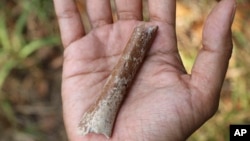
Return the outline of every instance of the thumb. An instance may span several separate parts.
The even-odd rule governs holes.
[[[236,0],[221,0],[211,12],[206,21],[203,31],[203,36],[202,40],[203,46],[199,53],[197,57],[191,73],[191,84],[196,88],[198,88],[200,98],[203,93],[203,98],[208,102],[212,102],[211,99],[215,102],[218,101],[221,88],[228,66],[229,58],[230,60],[233,45],[232,42],[231,31],[231,27],[233,20],[235,12],[236,6]]]

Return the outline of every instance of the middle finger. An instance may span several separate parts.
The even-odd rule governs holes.
[[[116,4],[118,19],[121,20],[142,20],[142,0],[115,0]]]
[[[86,0],[87,7],[87,11],[89,18],[90,21],[93,28],[94,28],[108,24],[112,23],[113,22],[112,18],[112,14],[111,9],[110,0]]]

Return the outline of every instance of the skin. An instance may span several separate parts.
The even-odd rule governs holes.
[[[223,79],[224,80],[232,50],[231,26],[235,12],[236,4],[235,0],[223,0],[218,3],[208,16],[204,26],[202,42],[203,46],[199,52],[192,69],[191,74],[187,74],[180,58],[177,47],[175,28],[175,24],[176,0],[148,0],[150,21],[145,24],[153,24],[159,26],[157,36],[127,96],[119,112],[110,141],[178,141],[185,140],[217,111]],[[87,10],[92,28],[89,33],[85,33],[84,26],[81,21],[80,14],[77,9],[74,0],[54,0],[55,8],[59,23],[63,45],[65,47],[63,68],[62,85],[63,115],[67,134],[70,141],[100,141],[107,140],[104,136],[92,133],[85,136],[82,136],[77,133],[77,127],[81,117],[86,110],[97,98],[106,80],[121,54],[135,26],[142,23],[142,0],[115,0],[118,18],[118,21],[113,21],[110,8],[110,0],[86,0]]]

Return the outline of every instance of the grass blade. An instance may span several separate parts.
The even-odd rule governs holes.
[[[60,38],[58,37],[47,37],[49,38],[45,38],[33,41],[22,48],[19,54],[19,55],[21,58],[25,58],[27,57],[35,51],[45,46],[50,46],[59,44],[60,40]]]
[[[11,45],[8,32],[6,24],[6,18],[5,18],[4,14],[0,14],[0,20],[1,18],[0,23],[0,47],[2,46],[4,50],[9,50],[11,49]]]

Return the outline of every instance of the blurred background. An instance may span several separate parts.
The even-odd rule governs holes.
[[[63,55],[63,50],[59,35],[58,25],[56,19],[52,0],[0,0],[0,141],[65,141],[67,140],[62,119],[61,99],[60,94]],[[216,115],[212,118],[189,138],[188,141],[229,141],[229,124],[250,124],[250,38],[250,0],[238,0],[238,6],[233,28],[234,51],[230,63],[228,72],[222,89],[220,105]],[[204,22],[210,10],[216,3],[216,1],[206,0],[177,0],[177,23],[178,43],[180,52],[189,73],[198,50],[201,46],[201,35]],[[78,0],[78,6],[82,14],[83,21],[86,26],[86,31],[90,31],[90,28],[85,11],[84,0]],[[144,19],[148,21],[148,11],[144,9]],[[146,8],[146,0],[144,0],[144,5]],[[115,6],[113,0],[111,5]]]

